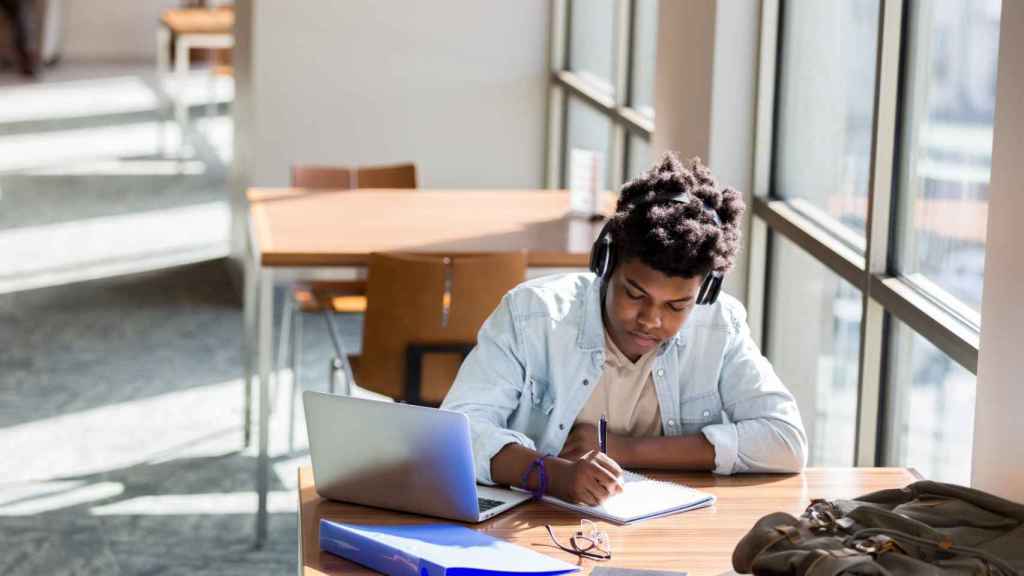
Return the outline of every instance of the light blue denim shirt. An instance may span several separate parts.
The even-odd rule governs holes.
[[[511,442],[545,453],[558,454],[603,370],[605,351],[599,280],[591,273],[546,276],[522,284],[508,292],[478,333],[478,342],[463,364],[442,407],[469,415],[477,479],[482,483],[493,484],[489,466],[494,455]],[[677,334],[660,345],[652,374],[660,407],[663,430],[666,437],[702,433],[715,448],[715,473],[764,472],[798,472],[806,464],[806,437],[794,397],[780,381],[751,338],[742,304],[724,293],[714,305],[696,307]]]

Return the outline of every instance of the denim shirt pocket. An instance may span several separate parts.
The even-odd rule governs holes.
[[[531,412],[546,419],[550,416],[554,409],[554,401],[551,388],[548,382],[537,377],[527,375],[527,387],[532,408]]]
[[[722,422],[722,404],[720,396],[717,390],[712,390],[684,398],[680,402],[680,421],[682,428],[682,434],[693,434],[699,432],[708,425]]]

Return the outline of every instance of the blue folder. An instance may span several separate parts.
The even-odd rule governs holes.
[[[579,567],[538,553],[528,549],[462,526],[449,524],[389,525],[365,525],[345,524],[321,519],[319,533],[321,549],[390,576],[470,576],[559,575],[578,571]]]

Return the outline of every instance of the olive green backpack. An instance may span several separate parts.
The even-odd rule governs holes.
[[[1024,506],[975,489],[929,481],[918,481],[904,488],[874,492],[852,500],[814,500],[799,518],[779,512],[761,518],[740,542],[732,554],[736,572],[766,576],[787,575],[825,576],[844,575],[902,575],[906,574],[1011,576],[1024,573]]]

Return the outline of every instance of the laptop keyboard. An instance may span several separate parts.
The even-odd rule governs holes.
[[[486,498],[478,497],[478,501],[479,509],[481,513],[496,507],[503,505],[506,502]]]

